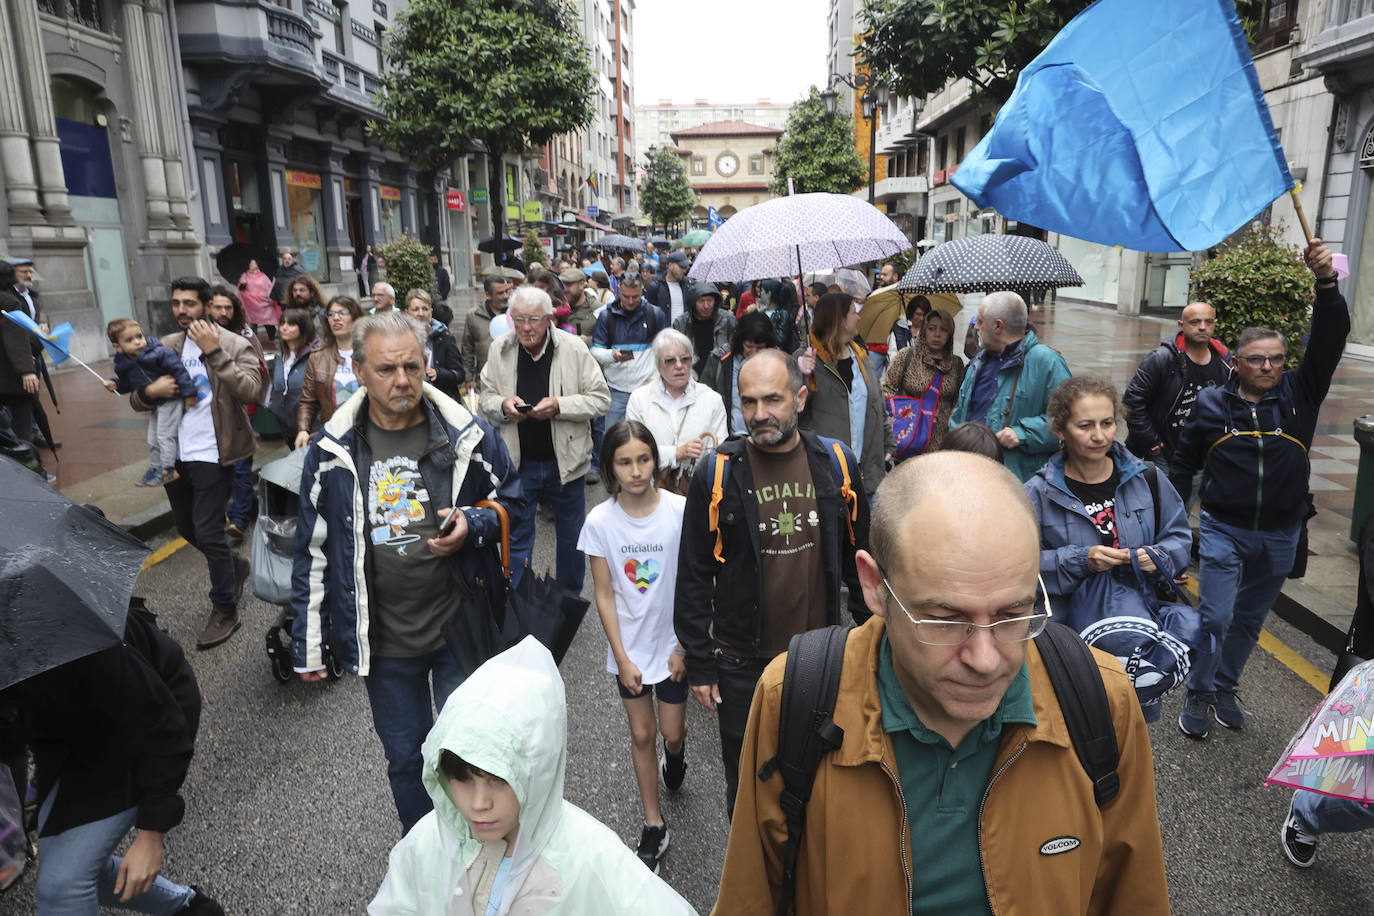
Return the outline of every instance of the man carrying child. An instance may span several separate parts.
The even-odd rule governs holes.
[[[149,468],[135,486],[145,487],[165,485],[179,478],[175,466],[178,457],[177,437],[183,411],[194,407],[199,399],[196,387],[177,354],[157,340],[148,341],[137,321],[126,317],[113,320],[107,325],[107,336],[116,349],[114,360],[116,378],[105,381],[105,387],[112,392],[127,394],[154,381],[162,375],[171,375],[176,379],[178,396],[159,401],[152,410],[147,437],[150,454]]]

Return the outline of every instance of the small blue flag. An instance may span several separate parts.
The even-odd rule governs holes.
[[[60,364],[70,356],[69,339],[73,331],[69,323],[60,324],[45,334],[37,323],[24,311],[10,310],[2,313],[9,319],[39,337],[44,347],[51,356],[55,364]]]
[[[994,126],[958,167],[952,182],[981,207],[995,207],[1003,216],[1076,238],[1143,251],[1203,250],[1221,241],[1294,186],[1261,90],[1251,55],[1231,0],[1099,0],[1068,23],[1023,72]]]
[[[709,230],[714,231],[720,227],[724,221],[719,215],[717,209],[713,206],[708,206],[707,222]]]

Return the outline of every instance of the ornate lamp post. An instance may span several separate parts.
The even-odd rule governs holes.
[[[860,100],[862,115],[869,123],[870,142],[869,147],[869,204],[875,203],[876,156],[876,125],[878,108],[886,108],[889,94],[887,87],[878,85],[870,74],[859,72],[851,78],[842,74],[831,74],[828,79],[826,89],[820,94],[826,109],[827,114],[832,116],[836,114],[838,95],[834,88],[836,83],[842,83],[861,93]]]

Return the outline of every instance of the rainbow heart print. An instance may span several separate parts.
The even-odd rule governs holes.
[[[623,568],[626,576],[638,591],[642,594],[646,593],[651,585],[658,579],[661,573],[661,567],[657,560],[651,559],[642,561],[632,558],[627,560]]]

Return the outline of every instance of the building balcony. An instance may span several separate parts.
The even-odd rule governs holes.
[[[905,199],[919,197],[929,192],[929,184],[926,176],[913,176],[909,177],[891,177],[878,181],[874,187],[875,203],[902,203]],[[867,199],[868,190],[866,185],[853,192],[853,196]]]
[[[345,107],[354,109],[366,115],[380,115],[376,99],[382,90],[379,78],[348,60],[328,51],[322,51],[323,71],[326,83],[325,96]]]
[[[203,104],[213,109],[228,103],[228,97],[248,83],[271,87],[319,87],[325,80],[318,54],[319,30],[309,17],[262,0],[250,4],[192,0],[177,4],[178,35],[183,63],[201,71]]]
[[[1302,66],[1350,83],[1351,89],[1370,83],[1368,63],[1374,59],[1374,0],[1335,0],[1327,5],[1325,22],[1310,50],[1297,56],[1295,61]]]

